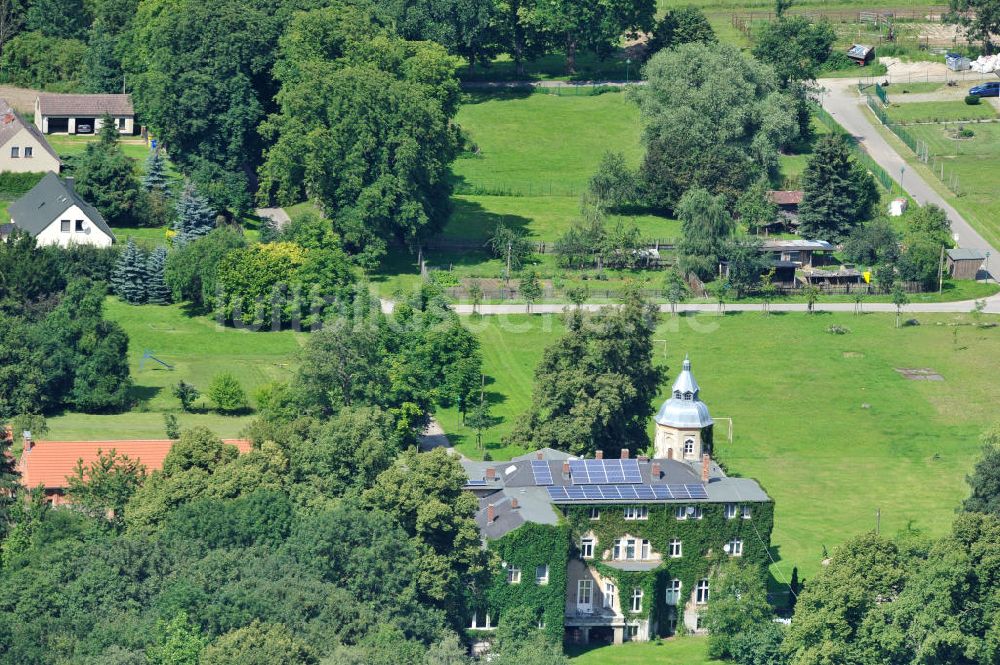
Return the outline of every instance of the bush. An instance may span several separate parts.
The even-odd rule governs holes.
[[[850,329],[844,326],[834,324],[828,327],[827,332],[832,334],[841,335],[848,334],[850,331]]]
[[[247,409],[248,405],[246,393],[236,378],[231,373],[223,373],[215,376],[208,390],[208,396],[215,403],[217,411],[224,413],[238,412]]]
[[[0,172],[0,194],[5,198],[17,198],[25,194],[37,184],[45,174],[38,172],[27,172],[23,173],[5,172]]]
[[[981,97],[974,95],[967,95],[964,100],[966,104],[972,106],[981,104]]]

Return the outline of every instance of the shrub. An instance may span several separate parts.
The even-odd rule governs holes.
[[[227,413],[243,411],[248,407],[247,397],[246,393],[236,378],[231,374],[227,372],[215,376],[210,385],[208,391],[209,398],[215,403],[217,411]]]
[[[981,98],[975,95],[967,95],[964,100],[966,104],[972,106],[981,104]]]
[[[828,327],[827,331],[832,334],[841,335],[848,334],[850,331],[850,329],[844,326],[834,324]]]
[[[976,135],[972,130],[963,126],[958,129],[958,136],[961,138],[972,138]]]

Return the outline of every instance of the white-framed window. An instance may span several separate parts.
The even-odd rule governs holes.
[[[600,519],[600,509],[592,506],[589,510],[589,520],[596,521]]]
[[[632,592],[630,610],[637,613],[642,611],[642,606],[644,593],[641,588],[634,588]]]
[[[670,540],[669,547],[669,554],[671,558],[682,558],[682,540],[674,538]]]
[[[615,596],[617,591],[616,586],[611,582],[605,580],[604,586],[603,607],[609,609],[613,609]]]
[[[519,584],[521,581],[521,572],[520,568],[510,567],[507,573],[507,580],[509,584]]]
[[[482,614],[478,611],[472,615],[469,628],[473,630],[492,630],[491,619],[489,613]]]
[[[126,118],[124,117],[121,117],[117,118],[117,128],[120,129],[125,129],[126,127]]]
[[[637,624],[627,624],[626,627],[626,636],[629,640],[633,640],[638,637],[639,625]]]
[[[666,587],[665,602],[669,605],[676,605],[680,602],[682,587],[682,581],[679,579],[673,579],[668,581]]]
[[[544,585],[548,584],[549,580],[549,567],[546,563],[545,565],[536,566],[535,578],[535,582],[540,585]]]
[[[737,517],[738,511],[738,505],[734,503],[725,503],[724,514],[726,519],[733,519]]]
[[[613,544],[612,551],[612,559],[617,560],[622,559],[623,547],[623,540],[615,540]]]
[[[62,233],[71,233],[71,220],[60,220],[60,229]]]
[[[695,599],[697,604],[702,605],[707,604],[709,600],[709,581],[706,577],[697,581],[696,592],[696,597]]]
[[[651,551],[650,540],[642,540],[640,546],[640,559],[646,560],[650,559]]]
[[[750,505],[743,505],[741,508],[742,519],[751,519],[752,513],[752,509]]]
[[[80,219],[75,220],[75,230],[77,233],[81,233],[85,232],[85,221]]]
[[[637,548],[636,549],[637,542],[635,538],[629,538],[625,539],[624,554],[624,558],[628,560],[633,560],[636,558]]]
[[[595,542],[593,538],[587,537],[580,540],[580,556],[584,559],[590,559],[594,558],[594,548]]]
[[[678,520],[687,520],[687,514],[686,507],[681,505],[675,506],[675,518]]]
[[[684,441],[684,456],[687,457],[693,456],[695,452],[695,441],[690,438]]]
[[[10,157],[13,158],[19,158],[20,156],[20,148],[17,146],[12,146],[10,150]]]
[[[702,506],[690,506],[689,518],[699,520],[703,519],[703,514],[704,514]]]
[[[593,580],[586,579],[584,580],[579,580],[578,583],[577,604],[580,605],[588,606],[592,605],[593,593]]]
[[[624,509],[624,519],[629,520],[644,520],[648,519],[648,507],[644,506],[626,506]]]
[[[24,158],[32,158],[33,156],[33,147],[31,146],[25,146],[24,149]]]
[[[743,550],[743,541],[740,539],[734,539],[728,542],[728,552],[729,556],[736,557],[742,556]]]

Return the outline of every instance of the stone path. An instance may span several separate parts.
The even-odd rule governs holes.
[[[419,437],[421,451],[429,451],[441,447],[445,448],[448,453],[455,454],[455,451],[443,429],[437,421],[432,418],[426,429]]]
[[[259,208],[255,210],[255,214],[259,217],[272,219],[277,225],[279,229],[283,227],[291,221],[290,217],[284,209],[279,207],[273,208]]]

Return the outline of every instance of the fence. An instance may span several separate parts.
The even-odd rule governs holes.
[[[833,133],[846,137],[854,152],[856,158],[876,179],[887,191],[891,192],[895,186],[892,178],[889,173],[872,158],[856,140],[853,136],[843,129],[829,113],[819,105],[814,105],[814,112],[817,118]]]
[[[890,25],[896,21],[939,21],[941,16],[949,11],[947,6],[933,6],[916,9],[912,8],[902,8],[875,12],[871,11],[843,10],[836,11],[792,10],[786,12],[786,16],[802,16],[813,22],[824,20],[834,24],[853,23],[869,25],[879,28],[884,25]],[[754,24],[774,21],[778,16],[772,11],[751,11],[743,13],[732,13],[731,18],[731,25],[752,41]]]
[[[489,251],[489,241],[483,240],[436,238],[432,238],[425,241],[424,248],[430,250],[465,252],[470,251]],[[655,249],[661,251],[671,251],[676,247],[677,239],[673,238],[654,238],[643,240],[639,249]],[[556,254],[555,242],[538,241],[533,243],[532,252],[539,254]],[[589,253],[597,253],[592,247]]]
[[[883,126],[895,135],[915,154],[920,161],[929,167],[945,186],[956,195],[961,195],[959,178],[957,174],[947,169],[943,159],[930,153],[929,145],[925,142],[915,138],[906,128],[892,120],[882,107],[878,105],[870,95],[866,95],[867,105]]]

